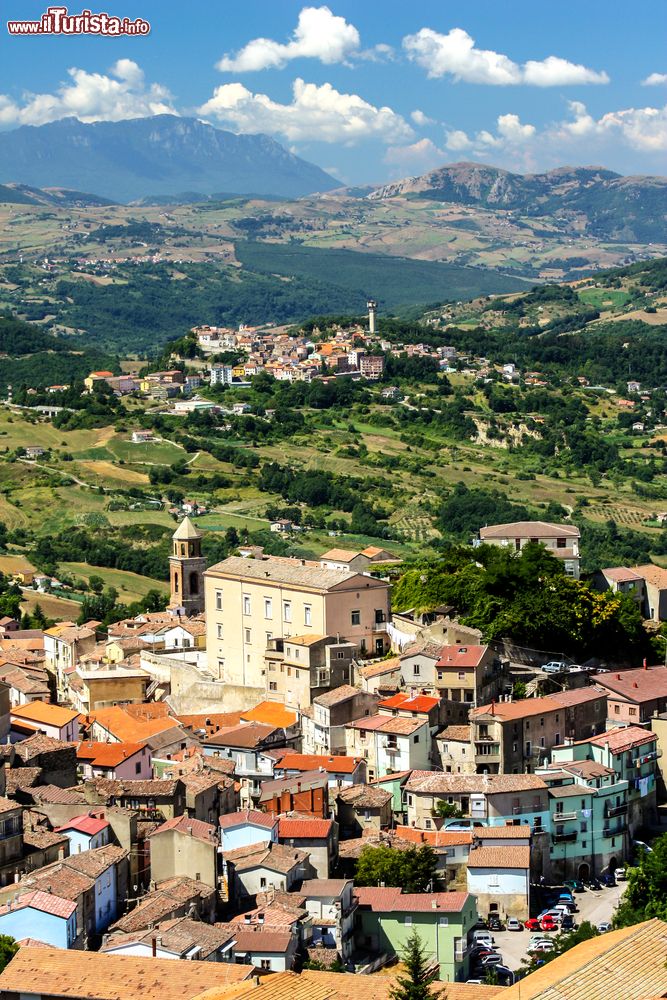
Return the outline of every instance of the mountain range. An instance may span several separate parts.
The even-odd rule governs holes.
[[[408,178],[373,189],[367,196],[371,201],[406,196],[515,212],[530,216],[552,216],[600,238],[626,242],[664,242],[667,218],[667,178],[654,176],[623,176],[600,167],[560,168],[539,174],[518,174],[496,167],[474,162],[462,162],[441,167],[421,176]]]
[[[83,123],[73,117],[38,126],[25,126],[0,134],[0,184],[14,183],[39,188],[66,188],[84,191],[118,202],[127,202],[153,196],[176,195],[180,192],[197,192],[204,196],[222,192],[241,194],[274,195],[292,198],[337,187],[339,182],[318,167],[292,154],[267,135],[240,135],[218,129],[197,119],[166,115],[115,122]]]

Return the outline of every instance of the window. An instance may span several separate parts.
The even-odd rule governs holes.
[[[243,612],[246,616],[251,614],[251,599],[249,595],[243,595]]]
[[[221,674],[224,670],[225,662],[224,658],[218,658],[218,670]]]
[[[292,619],[292,611],[291,602],[287,601],[283,601],[283,620],[287,623],[291,623]]]
[[[260,962],[260,968],[264,970],[271,970],[271,960],[269,959],[261,959]]]
[[[141,762],[136,762],[135,765],[135,774],[140,774],[141,770]]]
[[[412,916],[410,915],[406,915],[404,919],[404,923],[407,927],[412,925]]]
[[[465,680],[466,675],[465,672],[466,671],[459,671],[458,674],[458,679],[461,680]]]
[[[297,660],[301,659],[300,658],[300,650],[297,648],[295,648],[294,651],[294,658]]]
[[[216,610],[222,610],[223,606],[222,602],[223,600],[223,595],[221,590],[216,590],[215,595],[215,604]]]
[[[269,681],[269,690],[272,691],[277,691],[277,682],[273,681]]]
[[[223,628],[221,624],[217,624],[217,639],[222,641],[223,637]]]
[[[415,735],[417,736],[414,736],[413,741],[414,744],[418,744],[420,742],[420,738],[419,735]]]
[[[420,674],[420,665],[418,664],[414,664],[413,667],[413,675],[415,676],[419,676]]]
[[[266,632],[265,635],[267,647],[273,637],[273,633],[271,632]]]
[[[260,878],[260,888],[266,888],[267,883],[265,878],[261,877],[263,878]]]
[[[264,616],[267,620],[272,618],[272,600],[269,598],[264,598]]]
[[[631,716],[635,716],[637,715],[637,711],[636,707],[630,707],[629,710],[629,715]]]
[[[309,605],[304,605],[304,623],[307,627],[312,625],[312,607]]]
[[[245,642],[250,644],[251,640],[251,631],[248,627],[245,630]]]
[[[355,626],[359,626],[361,623],[360,610],[351,610],[351,625]]]
[[[448,918],[440,915],[439,920],[439,925],[442,926],[448,926]]]
[[[620,708],[619,704],[615,704],[614,707],[614,713],[616,714],[620,714]]]

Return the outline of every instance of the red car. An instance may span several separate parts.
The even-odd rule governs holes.
[[[545,916],[542,920],[540,926],[542,931],[557,931],[558,927],[557,923],[550,917]]]
[[[530,931],[538,931],[542,929],[540,920],[536,918],[530,918],[525,921],[525,928]]]

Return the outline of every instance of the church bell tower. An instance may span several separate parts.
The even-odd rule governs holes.
[[[173,547],[170,559],[170,585],[171,593],[169,609],[175,612],[190,616],[202,613],[204,609],[204,583],[203,574],[207,564],[201,552],[202,533],[198,530],[189,518],[185,517],[173,534]]]

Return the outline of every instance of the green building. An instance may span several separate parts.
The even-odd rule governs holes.
[[[446,892],[403,894],[400,888],[386,887],[359,887],[354,890],[357,904],[355,928],[357,952],[401,957],[413,929],[419,935],[427,960],[438,967],[440,981],[466,981],[469,971],[468,951],[470,938],[478,918],[475,897],[467,892]]]

